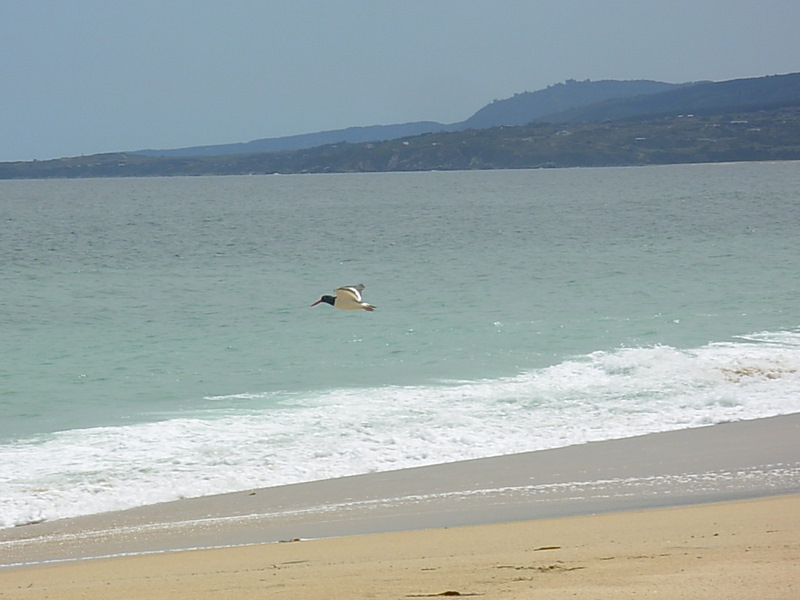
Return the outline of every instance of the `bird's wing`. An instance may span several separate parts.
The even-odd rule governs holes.
[[[337,298],[348,298],[358,303],[362,303],[362,299],[361,292],[366,287],[362,284],[357,284],[359,285],[343,286],[334,290],[336,294]]]
[[[337,301],[337,305],[342,306],[349,304],[361,304],[361,297],[359,292],[355,288],[349,287],[340,287],[335,290]]]

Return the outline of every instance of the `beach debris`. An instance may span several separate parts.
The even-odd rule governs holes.
[[[585,569],[585,566],[568,566],[563,563],[563,561],[556,561],[556,563],[547,565],[525,565],[521,566],[509,565],[500,565],[495,568],[502,569],[525,570],[534,570],[541,573],[566,572]]]
[[[543,546],[536,548],[532,551],[539,551],[554,550],[561,549],[561,547],[559,546]]]
[[[774,380],[782,378],[783,376],[795,374],[798,369],[780,367],[768,368],[757,366],[750,367],[746,366],[741,366],[734,368],[721,368],[723,374],[728,380],[739,384],[744,378],[755,379],[763,379]]]
[[[478,596],[484,594],[474,593],[462,593],[457,591],[451,590],[438,593],[424,594],[412,594],[406,595],[406,597],[413,598],[429,598],[436,597],[459,596]]]

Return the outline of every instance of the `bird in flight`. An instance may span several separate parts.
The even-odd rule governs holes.
[[[311,305],[312,307],[324,302],[342,310],[357,310],[362,309],[368,311],[373,311],[377,307],[362,301],[361,293],[365,288],[364,284],[359,284],[340,287],[334,290],[335,296],[325,295]]]

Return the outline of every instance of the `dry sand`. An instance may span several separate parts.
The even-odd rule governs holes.
[[[695,598],[800,599],[800,418],[797,414],[544,451],[186,500],[126,511],[0,530],[0,590],[0,598],[105,598],[109,599],[208,598],[412,598],[466,596],[501,598]]]
[[[800,597],[800,495],[716,504],[513,523],[369,535],[66,563],[0,571],[0,599],[78,598],[131,599],[322,599],[394,599],[460,596],[517,599],[606,599],[647,598],[791,600]]]

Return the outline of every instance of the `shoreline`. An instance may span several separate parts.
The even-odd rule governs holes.
[[[288,540],[319,539],[519,522],[740,500],[800,493],[800,413],[577,445],[561,448],[333,479],[183,500],[110,513],[46,522],[0,530],[0,565],[15,570],[32,565],[124,555],[143,555],[209,548],[253,546]]]
[[[298,542],[83,561],[0,570],[0,586],[3,598],[76,600],[90,597],[110,600],[252,598],[288,599],[313,598],[422,598],[446,596],[481,596],[511,600],[564,600],[579,597],[608,600],[648,597],[705,600],[709,598],[780,600],[795,597],[800,574],[800,494],[785,496],[670,508],[509,523],[374,534]]]

